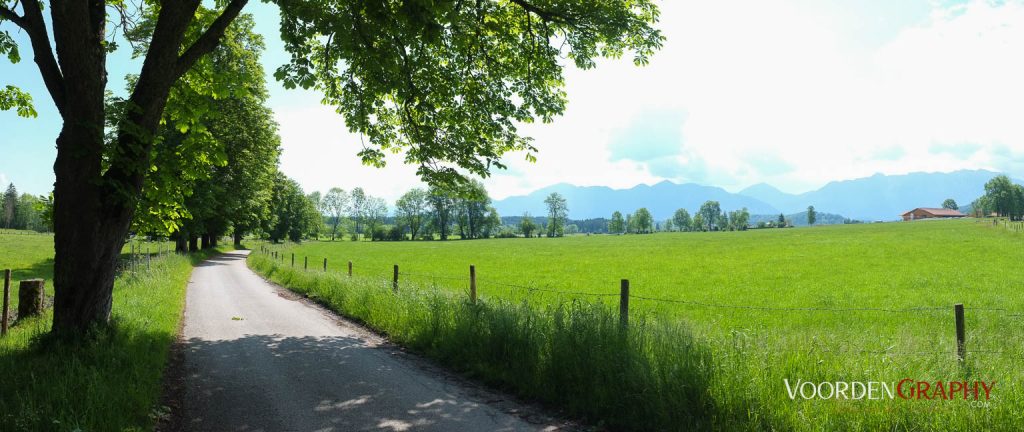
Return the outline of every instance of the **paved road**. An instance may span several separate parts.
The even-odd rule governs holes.
[[[442,374],[432,373],[420,361],[400,355],[393,349],[379,346],[379,339],[305,301],[291,299],[246,267],[244,250],[211,259],[195,269],[188,288],[184,330],[184,391],[182,427],[187,430],[235,431],[342,431],[365,430],[404,431],[478,431],[535,430],[542,428],[480,401],[484,394]]]

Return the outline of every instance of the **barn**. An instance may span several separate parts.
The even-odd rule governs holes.
[[[944,218],[959,218],[967,216],[957,210],[941,208],[916,208],[903,214],[902,213],[903,220],[907,221],[923,219]]]

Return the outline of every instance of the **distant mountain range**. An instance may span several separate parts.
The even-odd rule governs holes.
[[[692,213],[708,200],[718,201],[724,211],[735,210],[746,207],[752,215],[792,214],[804,211],[811,204],[821,213],[831,213],[865,221],[884,220],[897,220],[903,212],[918,207],[940,207],[945,199],[952,198],[962,205],[966,205],[984,193],[983,184],[1000,173],[981,170],[965,170],[947,173],[913,173],[902,175],[876,175],[860,179],[831,182],[816,190],[800,194],[785,193],[768,184],[757,184],[733,194],[721,188],[690,183],[680,185],[666,180],[653,186],[640,185],[627,189],[613,189],[606,187],[584,187],[567,184],[558,184],[538,190],[524,196],[515,196],[493,202],[499,213],[506,216],[519,215],[528,212],[535,216],[546,215],[546,208],[543,201],[551,192],[558,192],[567,199],[570,217],[574,219],[609,217],[614,211],[631,212],[640,207],[647,207],[658,220],[670,218],[677,208],[686,208]]]

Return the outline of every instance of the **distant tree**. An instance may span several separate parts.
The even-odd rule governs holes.
[[[640,208],[634,213],[633,220],[636,225],[636,232],[641,233],[649,233],[653,232],[653,218],[649,210],[645,208]]]
[[[368,197],[362,187],[355,187],[350,194],[350,200],[348,213],[355,223],[354,229],[356,236],[362,233],[362,228],[365,221],[365,215],[368,202]]]
[[[323,202],[322,196],[321,192],[317,191],[310,192],[307,197],[314,204],[315,208],[322,214],[326,214],[327,210]]]
[[[993,210],[1000,216],[1012,216],[1016,213],[1019,206],[1015,186],[1007,176],[1003,175],[999,175],[987,182],[984,187],[987,196],[990,201]]]
[[[15,219],[18,200],[18,193],[14,184],[10,183],[3,196],[3,219],[4,227],[9,229],[13,226]]]
[[[336,238],[339,226],[344,215],[349,206],[349,195],[345,190],[338,187],[332,187],[324,197],[322,202],[327,214],[330,218],[331,226],[331,239],[333,242]]]
[[[702,231],[704,226],[706,226],[710,229],[718,225],[718,220],[722,212],[718,201],[708,201],[704,202],[697,213],[702,216]]]
[[[547,233],[548,237],[561,237],[564,233],[564,227],[568,212],[567,202],[565,198],[557,192],[553,192],[546,198],[544,202],[547,206],[548,210],[548,220]]]
[[[786,219],[784,214],[780,213],[777,220],[777,227],[781,228],[786,226]]]
[[[431,208],[428,194],[425,190],[418,188],[414,188],[402,195],[396,202],[395,211],[396,223],[397,223],[407,228],[413,240],[417,239],[424,225],[428,224]]]
[[[747,229],[749,225],[749,221],[750,215],[748,209],[745,207],[740,210],[732,212],[730,215],[730,224],[734,229],[743,231]]]
[[[490,207],[491,200],[483,184],[474,180],[460,187],[455,194],[455,221],[458,226],[461,238],[466,239],[479,238],[483,236],[483,231],[487,222],[488,211]]]
[[[490,206],[482,232],[484,238],[488,238],[497,235],[502,226],[502,222],[501,217],[496,208]]]
[[[318,239],[321,231],[323,231],[323,218],[326,213],[326,207],[323,202],[322,195],[319,191],[313,191],[307,195],[307,198],[319,216],[318,222],[315,224],[315,228],[309,233],[313,235]]]
[[[575,234],[579,233],[579,229],[577,225],[575,224],[569,224],[565,226],[565,234]]]
[[[674,231],[675,227],[672,219],[669,219],[665,221],[663,225],[662,225],[664,230],[670,232]]]
[[[625,233],[634,233],[638,231],[635,218],[633,214],[627,214],[624,222],[625,228]]]
[[[454,209],[456,204],[454,195],[451,191],[437,187],[432,186],[428,191],[428,198],[432,211],[432,222],[442,241],[447,240],[451,232],[452,221]]]
[[[524,213],[521,219],[520,224],[520,230],[524,236],[524,237],[528,238],[532,237],[534,232],[536,231],[537,227],[529,213]]]
[[[951,198],[945,200],[942,204],[942,208],[947,209],[955,210],[959,210],[959,207],[955,200]]]
[[[692,218],[692,231],[705,231],[705,225],[703,215],[698,213]]]
[[[722,211],[719,216],[717,220],[717,224],[718,230],[723,231],[729,229],[730,225],[729,215],[724,211]]]
[[[612,215],[610,220],[608,226],[609,233],[616,234],[620,234],[624,233],[626,229],[626,225],[622,215],[620,211],[615,211]]]
[[[49,232],[53,232],[53,194],[52,191],[49,195],[43,196],[39,196],[39,202],[36,209],[39,214],[45,231]]]
[[[364,213],[364,221],[367,231],[371,233],[371,234],[384,223],[384,219],[387,217],[388,209],[386,201],[383,198],[368,196],[366,202]]]
[[[676,227],[680,230],[687,230],[691,226],[692,222],[690,215],[686,209],[680,208],[675,211],[673,218]]]
[[[272,241],[278,241],[286,239],[297,242],[301,240],[316,229],[314,225],[322,223],[318,212],[313,203],[304,193],[298,183],[278,172],[274,183],[272,196],[270,204],[270,211],[271,217],[266,220],[267,224],[263,230],[269,234]]]
[[[817,219],[817,214],[813,205],[807,208],[807,219],[808,225],[814,225]]]

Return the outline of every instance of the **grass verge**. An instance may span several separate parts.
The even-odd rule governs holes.
[[[151,270],[122,275],[115,283],[110,327],[97,332],[88,342],[69,343],[53,341],[47,337],[52,320],[52,311],[48,311],[44,316],[19,322],[6,337],[0,340],[0,431],[80,430],[84,431],[151,430],[156,420],[166,413],[158,405],[161,389],[161,380],[168,358],[169,349],[177,334],[184,306],[186,287],[193,265],[218,252],[213,250],[187,256],[169,255],[153,260]]]
[[[508,391],[555,406],[570,414],[616,430],[682,430],[722,428],[734,420],[720,414],[723,407],[716,407],[710,395],[710,360],[707,349],[694,342],[687,328],[677,323],[663,323],[639,317],[623,330],[616,313],[604,305],[575,301],[542,307],[497,298],[473,304],[451,292],[421,285],[403,284],[398,293],[393,292],[388,281],[281,267],[261,254],[251,254],[248,260],[250,267],[271,280],[318,301],[337,312],[357,320],[389,336],[391,340],[461,372]]]

